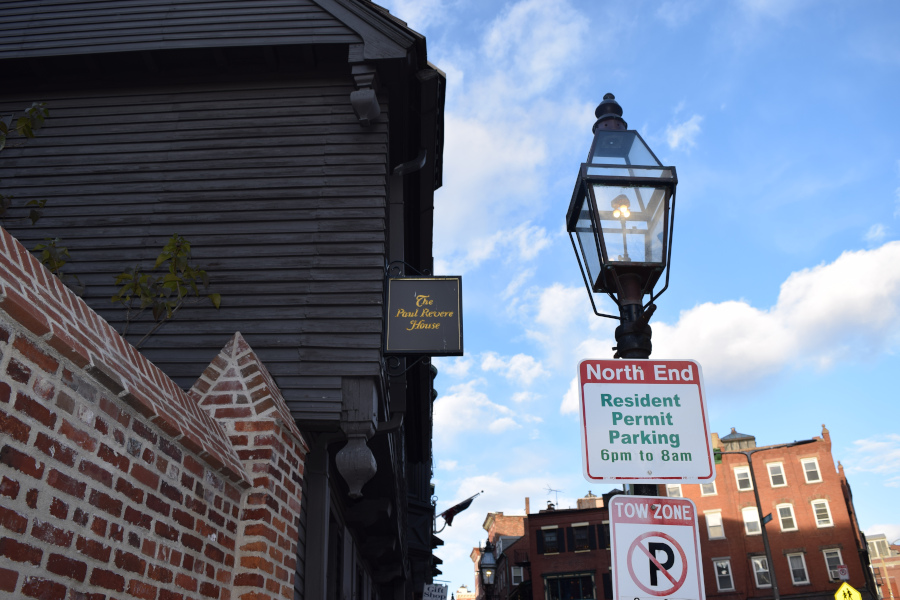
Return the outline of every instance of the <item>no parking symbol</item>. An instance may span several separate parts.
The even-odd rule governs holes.
[[[659,598],[701,600],[705,599],[695,505],[689,499],[631,496],[616,496],[609,502],[613,567],[613,587],[615,600],[655,600]]]

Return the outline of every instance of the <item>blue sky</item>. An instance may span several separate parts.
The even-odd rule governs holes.
[[[559,491],[559,505],[567,508],[588,491],[607,491],[582,479],[574,378],[580,358],[610,358],[615,322],[594,317],[563,223],[578,168],[588,153],[594,109],[607,91],[616,94],[631,129],[637,129],[664,164],[677,166],[679,180],[670,289],[660,298],[654,320],[654,358],[691,358],[703,365],[712,429],[724,435],[732,428],[755,435],[760,445],[811,438],[829,426],[835,458],[846,468],[863,530],[900,539],[900,407],[895,379],[900,376],[900,56],[900,4],[894,1],[788,0],[575,1],[393,0],[383,4],[428,38],[429,59],[447,74],[444,186],[436,195],[435,240],[436,275],[463,275],[466,356],[437,360],[434,454],[438,512],[480,490],[486,491],[441,534],[444,578],[452,588],[474,584],[470,550],[485,539],[482,523],[488,510],[522,515],[526,495],[535,511]]]

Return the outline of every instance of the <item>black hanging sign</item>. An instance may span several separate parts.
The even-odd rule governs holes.
[[[461,277],[457,276],[441,277],[417,277],[393,278],[388,280],[388,289],[385,350],[385,354],[420,354],[434,356],[463,356]]]

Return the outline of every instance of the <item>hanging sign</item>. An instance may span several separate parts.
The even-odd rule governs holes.
[[[463,352],[462,323],[461,277],[446,276],[442,277],[413,277],[389,279],[387,305],[385,347],[385,354],[422,354],[432,356],[461,356]]]
[[[705,594],[695,503],[688,499],[621,495],[611,498],[609,509],[612,553],[613,600],[654,600],[661,597],[670,600],[705,600]]]
[[[665,483],[704,483],[714,481],[716,474],[700,366],[694,360],[653,360],[625,359],[621,360],[583,360],[579,365],[579,379],[583,475],[590,482]]]
[[[447,600],[448,586],[439,584],[424,584],[422,600]]]

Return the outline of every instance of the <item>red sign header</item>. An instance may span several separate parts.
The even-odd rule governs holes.
[[[677,525],[693,527],[695,522],[695,512],[693,502],[688,499],[678,498],[626,496],[616,496],[609,509],[613,520],[618,523],[664,525]]]
[[[583,384],[588,383],[628,383],[657,384],[688,383],[699,384],[700,378],[697,366],[693,361],[679,360],[666,361],[662,360],[647,361],[641,360],[585,360],[580,363],[580,380]]]

